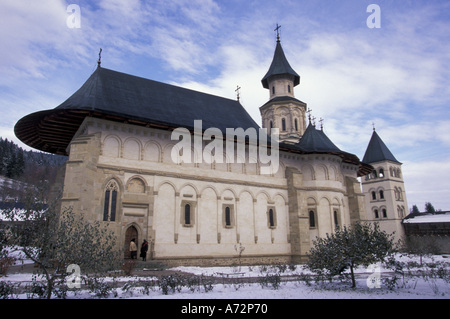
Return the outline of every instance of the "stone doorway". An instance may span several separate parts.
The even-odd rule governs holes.
[[[125,235],[124,248],[124,258],[128,258],[127,259],[131,258],[130,250],[129,249],[130,243],[132,239],[136,239],[135,240],[136,245],[139,249],[139,245],[138,232],[135,226],[130,226],[126,231]]]

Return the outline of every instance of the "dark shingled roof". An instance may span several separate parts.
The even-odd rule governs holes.
[[[318,130],[311,124],[309,124],[304,134],[297,145],[298,147],[303,149],[309,152],[322,152],[341,153],[342,151],[336,146],[333,143],[325,134],[322,130]]]
[[[269,89],[268,79],[272,76],[277,75],[282,75],[286,74],[294,76],[294,87],[300,83],[300,77],[292,68],[287,60],[283,50],[281,46],[280,41],[277,41],[277,43],[272,63],[267,73],[262,80],[263,87]]]
[[[374,130],[370,141],[364,156],[362,162],[369,164],[388,160],[394,162],[400,163],[394,156],[376,132],[375,130]]]
[[[287,143],[280,143],[280,150],[301,154],[330,154],[338,156],[342,159],[343,162],[358,165],[358,176],[363,176],[369,174],[374,169],[371,165],[361,162],[357,156],[353,154],[342,151],[330,140],[322,130],[318,130],[310,123],[304,133],[299,142],[295,144]]]
[[[103,68],[98,67],[81,88],[59,106],[53,109],[34,113],[26,116],[17,122],[15,126],[15,134],[25,144],[42,151],[56,154],[67,155],[67,148],[86,117],[92,117],[136,125],[171,130],[181,127],[193,130],[194,120],[202,120],[202,129],[219,128],[225,135],[226,128],[241,128],[245,130],[249,128],[259,129],[259,125],[255,122],[238,101],[224,98],[154,81]],[[343,161],[360,166],[358,173],[361,176],[371,172],[372,166],[360,162],[357,156],[342,151],[333,144],[323,132],[315,129],[311,124],[298,144],[280,143],[280,150],[299,154],[320,153],[334,154],[341,157]]]
[[[65,150],[80,125],[86,116],[91,116],[137,124],[174,129],[180,127],[193,129],[195,120],[202,120],[203,130],[211,127],[218,128],[224,132],[226,128],[259,128],[258,124],[250,116],[238,101],[224,98],[167,84],[103,68],[99,66],[80,89],[55,109],[31,114],[21,119],[15,126],[15,132],[17,137],[30,146],[43,151],[60,154],[65,154]]]

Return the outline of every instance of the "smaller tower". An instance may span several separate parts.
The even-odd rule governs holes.
[[[302,102],[295,98],[294,91],[294,87],[300,84],[300,77],[292,68],[286,58],[280,42],[279,31],[279,27],[277,24],[277,43],[272,63],[267,73],[262,80],[262,86],[270,91],[270,100],[259,109],[262,117],[262,124],[263,128],[267,128],[270,133],[270,128],[279,128],[280,137],[280,141],[286,142],[297,143],[306,130],[306,103]]]
[[[378,222],[381,229],[389,233],[395,233],[395,239],[397,240],[403,237],[404,231],[402,224],[402,219],[408,214],[408,208],[403,177],[401,169],[402,163],[397,160],[379,136],[374,128],[372,136],[364,156],[362,162],[369,164],[374,168],[371,174],[362,177],[362,188],[365,199],[368,221]]]

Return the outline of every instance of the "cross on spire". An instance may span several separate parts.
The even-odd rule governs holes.
[[[277,25],[275,29],[273,30],[277,32],[277,42],[281,41],[280,40],[280,36],[279,29],[281,28],[280,24],[279,26],[277,22]]]
[[[309,109],[305,112],[308,113],[309,122],[311,125],[311,114],[312,110],[308,108]]]
[[[241,87],[239,86],[236,87],[238,88],[234,91],[237,93],[237,101],[241,100],[240,99],[240,91]]]
[[[101,65],[101,58],[102,48],[100,48],[99,54],[98,67],[102,66]]]

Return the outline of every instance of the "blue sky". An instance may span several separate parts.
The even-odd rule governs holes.
[[[409,207],[416,203],[421,210],[428,200],[437,208],[450,210],[450,59],[450,3],[444,1],[320,0],[248,1],[178,0],[174,1],[102,0],[98,1],[56,0],[1,0],[0,5],[0,94],[0,136],[19,142],[14,136],[13,127],[18,120],[29,113],[56,107],[77,90],[95,69],[99,51],[102,47],[102,67],[234,99],[236,86],[241,86],[241,103],[255,120],[260,123],[259,107],[269,100],[269,92],[263,88],[260,81],[269,68],[275,47],[276,35],[274,29],[277,23],[281,25],[281,42],[290,64],[302,78],[295,92],[297,98],[307,103],[316,118],[324,118],[324,131],[339,148],[362,158],[372,133],[372,122],[381,137],[402,165]],[[366,21],[370,14],[366,10],[369,4],[377,4],[381,10],[381,28],[368,28]],[[81,28],[69,28],[67,7],[71,4],[79,5],[81,12]]]

